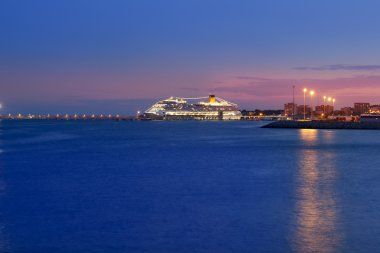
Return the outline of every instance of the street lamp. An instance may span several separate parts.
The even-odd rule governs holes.
[[[311,108],[310,118],[312,121],[313,117],[313,109],[312,98],[314,94],[314,93],[313,89],[311,92],[310,90],[310,108],[311,106],[310,110]]]
[[[332,99],[333,105],[333,109],[332,107],[333,114],[334,116],[334,112],[335,100],[336,102],[335,98]]]
[[[304,121],[306,118],[306,95],[307,89],[305,88],[303,89],[304,95]]]
[[[323,115],[324,113],[323,117],[325,115],[326,111],[325,112],[326,102],[326,98],[328,97],[324,96],[323,97],[323,102],[324,100],[323,107]]]
[[[328,104],[329,106],[329,104],[332,100],[332,98],[330,97],[327,98]],[[328,115],[330,113],[328,110]]]

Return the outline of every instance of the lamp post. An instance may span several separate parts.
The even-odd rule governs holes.
[[[303,89],[304,95],[304,121],[306,118],[306,95],[307,89],[305,88]]]
[[[333,105],[333,109],[332,107],[333,114],[334,116],[334,112],[335,100],[336,102],[335,98],[332,99]]]
[[[332,98],[330,97],[327,98],[328,103],[326,104],[330,105],[329,104],[332,100]],[[328,113],[329,115],[329,112]]]
[[[293,106],[292,111],[292,120],[296,119],[295,118],[295,100],[294,93],[295,85],[293,85],[293,102],[292,100],[293,104],[292,108]]]
[[[314,91],[312,91],[314,90],[310,91],[310,108],[311,106],[310,111],[311,109],[310,116],[310,120],[314,119],[313,118],[313,105],[312,101],[313,99]]]
[[[323,97],[323,102],[324,100],[323,105],[323,113],[325,116],[326,110],[325,112],[326,102],[326,98],[328,97],[324,96]]]

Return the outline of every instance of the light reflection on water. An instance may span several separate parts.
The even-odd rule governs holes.
[[[5,186],[4,182],[2,178],[3,168],[3,166],[1,158],[1,154],[3,153],[2,146],[1,138],[2,134],[1,121],[0,119],[0,202],[4,193],[5,187]],[[0,212],[0,252],[4,252],[6,251],[4,235],[4,229],[2,215]]]
[[[379,183],[380,145],[377,131],[306,130],[248,128],[244,130],[236,127],[251,126],[254,122],[159,122],[133,121],[110,122],[76,121],[25,121],[2,121],[0,125],[0,149],[5,150],[0,156],[0,182],[5,183],[0,198],[0,252],[152,252],[156,253],[177,252],[376,252],[379,247],[380,187]]]
[[[296,182],[296,193],[297,197],[296,202],[295,234],[293,240],[293,245],[296,252],[334,252],[338,251],[341,244],[342,238],[338,228],[339,212],[337,205],[336,195],[334,192],[334,185],[336,178],[335,158],[336,154],[327,150],[316,148],[319,138],[329,142],[334,139],[334,133],[326,131],[322,132],[317,130],[307,129],[299,131],[299,137],[303,147],[298,158],[298,172]]]
[[[2,213],[0,213],[0,252],[6,252],[10,249],[8,249],[4,233],[4,229]],[[4,166],[1,159],[0,160],[0,203],[3,201],[1,201],[5,191],[5,183],[3,179],[3,170]],[[2,138],[1,138],[3,133],[2,132],[1,119],[0,122],[0,159],[3,152],[2,147]]]

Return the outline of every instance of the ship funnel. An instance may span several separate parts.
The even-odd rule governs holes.
[[[209,103],[215,103],[216,102],[216,98],[215,95],[209,95]]]

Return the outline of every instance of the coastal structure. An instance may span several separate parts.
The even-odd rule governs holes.
[[[291,102],[284,104],[284,116],[291,117],[295,117],[293,116],[297,115],[298,111],[297,108],[298,110],[298,105],[292,102]]]
[[[293,121],[288,120],[288,121],[282,120],[284,121],[275,121],[261,127],[264,128],[277,128],[310,129],[341,129],[364,130],[380,130],[380,121],[363,121],[357,122],[335,121],[325,121],[321,120],[315,121]]]
[[[373,113],[369,114],[361,114],[360,117],[360,121],[363,122],[380,122],[380,114],[376,114]]]
[[[144,117],[148,119],[165,120],[241,120],[242,115],[237,105],[233,103],[220,98],[214,95],[210,95],[207,97],[189,98],[173,97],[157,102],[147,110],[144,112]]]
[[[354,113],[355,115],[359,115],[364,114],[369,112],[370,107],[370,103],[365,103],[359,102],[361,103],[354,103]]]

